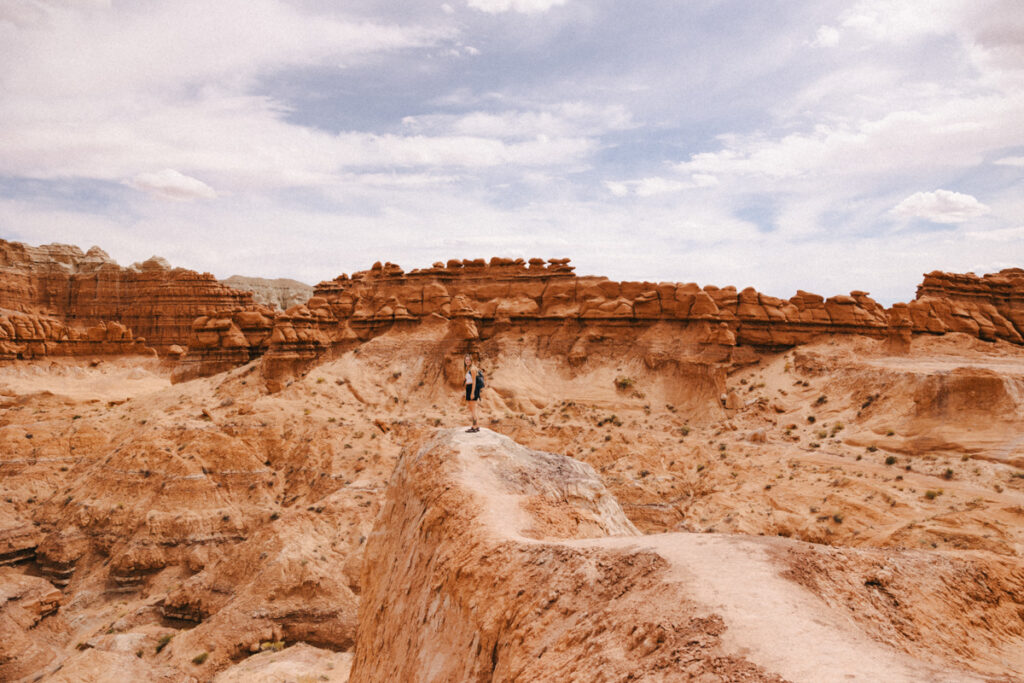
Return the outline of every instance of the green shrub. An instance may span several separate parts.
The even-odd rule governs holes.
[[[159,639],[155,649],[155,653],[159,653],[170,643],[174,636],[174,634],[166,634]]]

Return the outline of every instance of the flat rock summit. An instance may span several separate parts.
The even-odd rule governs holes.
[[[408,271],[387,262],[307,288],[301,283],[195,273],[156,257],[124,268],[99,248],[0,243],[0,681],[434,682],[489,681],[1024,681],[1024,269],[988,274],[926,273],[913,300],[884,307],[863,291],[823,296],[801,291],[784,300],[746,289],[681,282],[621,282],[576,273],[568,258],[451,260]],[[471,433],[463,392],[465,355],[484,370],[480,432]]]

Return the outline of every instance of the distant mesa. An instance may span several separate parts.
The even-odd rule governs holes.
[[[296,305],[303,304],[313,296],[314,287],[296,280],[284,278],[274,279],[234,275],[219,282],[236,290],[252,292],[255,303],[283,311]]]

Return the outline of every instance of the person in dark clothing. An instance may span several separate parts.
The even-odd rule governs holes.
[[[479,431],[477,412],[477,402],[479,401],[481,391],[484,386],[484,379],[482,370],[473,363],[471,356],[467,354],[464,359],[465,372],[465,397],[468,404],[472,421],[472,425],[466,432],[474,433]]]

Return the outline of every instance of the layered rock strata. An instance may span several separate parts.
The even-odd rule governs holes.
[[[76,246],[53,244],[36,247],[0,240],[0,314],[0,353],[13,357],[18,355],[116,353],[130,352],[132,347],[110,343],[129,341],[165,352],[175,345],[187,345],[195,318],[215,310],[240,309],[253,305],[252,293],[235,290],[218,282],[213,275],[170,266],[164,259],[154,257],[126,268],[120,266],[96,246],[84,253]],[[11,347],[25,346],[20,352]]]
[[[54,658],[55,651],[45,639],[37,636],[32,630],[39,622],[57,611],[61,601],[61,592],[44,579],[19,573],[8,567],[0,567],[0,680],[14,681],[38,672]]]
[[[739,362],[752,358],[754,351],[779,350],[807,343],[823,334],[863,335],[906,343],[913,334],[963,332],[985,339],[1024,343],[1021,303],[1024,293],[1024,278],[1015,270],[981,278],[930,273],[915,302],[884,308],[862,290],[827,298],[800,290],[787,301],[747,288],[700,286],[694,283],[613,282],[603,277],[575,275],[568,259],[493,259],[453,260],[408,272],[393,263],[375,264],[373,268],[317,284],[313,298],[270,319],[265,313],[258,320],[253,311],[224,310],[194,323],[189,353],[178,379],[213,374],[231,364],[266,355],[265,373],[269,381],[300,371],[328,351],[356,344],[395,328],[413,326],[439,317],[456,323],[451,334],[468,345],[528,326],[540,330],[571,329],[575,339],[566,351],[570,364],[583,363],[589,346],[624,328],[636,333],[660,324],[674,327],[676,340],[707,360]]]
[[[954,274],[934,271],[925,275],[923,283],[918,287],[916,299],[907,306],[915,331],[944,332],[963,332],[986,340],[1003,339],[1017,343],[1024,343],[1024,270],[1016,267],[980,277],[973,274]]]
[[[311,286],[296,280],[284,278],[272,279],[234,275],[220,282],[236,290],[252,292],[256,304],[262,305],[281,310],[286,310],[294,306],[305,303],[313,294],[314,290]]]

